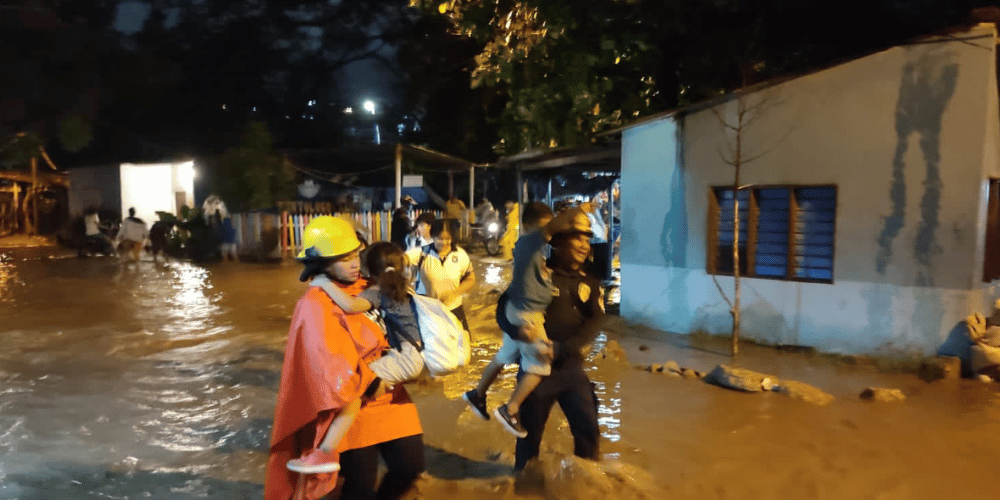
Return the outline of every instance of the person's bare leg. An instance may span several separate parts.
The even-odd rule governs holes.
[[[480,397],[485,397],[489,388],[494,382],[504,368],[504,364],[500,363],[494,358],[484,369],[482,373],[478,384],[476,390]]]
[[[515,415],[519,412],[519,408],[528,395],[536,389],[542,380],[543,376],[529,373],[525,373],[518,382],[513,392],[507,405],[508,410],[511,415]]]
[[[347,404],[335,418],[329,427],[326,434],[319,447],[321,449],[325,451],[329,451],[336,447],[346,434],[353,423],[359,411],[361,404],[361,399],[357,399]]]

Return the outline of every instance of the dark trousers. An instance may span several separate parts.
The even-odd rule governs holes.
[[[537,388],[526,398],[520,409],[521,422],[528,432],[527,437],[517,439],[515,454],[515,470],[522,470],[529,460],[538,456],[543,432],[553,405],[558,402],[567,419],[574,442],[574,454],[582,458],[597,460],[599,456],[599,443],[600,431],[598,421],[598,403],[592,384],[579,364],[557,368],[553,367],[551,375],[544,378]]]
[[[382,499],[393,500],[402,496],[425,469],[423,440],[422,434],[394,440],[363,448],[346,451],[340,454],[341,475],[344,479],[340,500],[363,500]],[[377,490],[375,489],[380,455],[386,464],[387,472]]]

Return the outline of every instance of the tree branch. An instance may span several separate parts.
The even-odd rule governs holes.
[[[721,296],[728,306],[732,309],[733,305],[732,301],[727,297],[725,293],[722,289],[719,283],[715,274],[712,274],[713,283],[715,284]]]
[[[712,108],[712,112],[713,112],[720,123],[723,127],[733,131],[738,131],[737,128],[729,124],[727,120],[724,119],[720,113],[717,108]]]
[[[381,42],[376,48],[362,52],[353,56],[342,58],[332,63],[324,64],[323,67],[327,70],[336,70],[354,62],[375,57],[377,53],[385,47],[385,42]]]

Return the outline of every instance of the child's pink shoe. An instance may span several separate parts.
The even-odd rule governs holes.
[[[288,469],[301,474],[313,474],[338,472],[341,468],[337,460],[338,454],[334,452],[328,453],[316,448],[314,451],[298,459],[289,460],[286,465]]]

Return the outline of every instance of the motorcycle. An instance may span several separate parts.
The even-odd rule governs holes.
[[[490,256],[497,256],[500,252],[500,240],[504,233],[504,229],[500,220],[498,217],[492,217],[479,224],[470,224],[472,240],[482,243],[483,247]]]
[[[82,226],[76,237],[79,241],[78,248],[78,256],[82,258],[99,254],[105,256],[116,255],[113,242],[120,228],[120,224],[116,222],[109,224],[100,226],[100,235],[89,236],[83,235]]]

